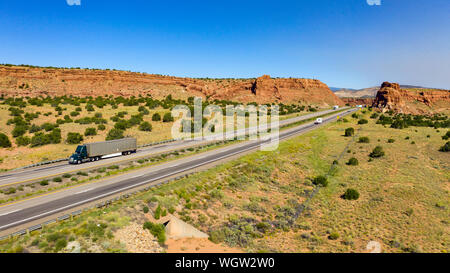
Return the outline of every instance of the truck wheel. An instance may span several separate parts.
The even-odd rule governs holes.
[[[78,159],[77,164],[81,164],[81,161],[79,160]]]

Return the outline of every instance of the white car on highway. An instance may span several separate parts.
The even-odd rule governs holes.
[[[315,122],[315,124],[322,124],[323,120],[322,118],[317,118]]]

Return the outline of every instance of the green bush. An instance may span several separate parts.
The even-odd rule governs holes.
[[[158,113],[154,113],[152,116],[152,121],[160,121],[161,119],[161,115]]]
[[[80,115],[80,113],[76,111],[72,111],[70,114],[70,116],[74,117]]]
[[[99,124],[97,128],[99,131],[104,131],[106,128],[107,127],[103,124]]]
[[[149,211],[149,209],[146,205],[143,209],[144,214],[145,213],[148,213]]]
[[[67,246],[67,242],[65,238],[61,238],[57,240],[55,244],[55,251],[57,252],[63,249]]]
[[[107,136],[106,139],[107,140],[111,140],[120,139],[124,138],[124,131],[119,129],[115,129],[115,128],[109,131]]]
[[[59,183],[62,182],[62,178],[60,177],[55,177],[54,179],[53,177],[53,182]]]
[[[173,122],[174,120],[174,119],[171,113],[168,113],[164,114],[163,118],[163,122]]]
[[[8,135],[7,137],[4,133],[0,133],[0,147],[5,148],[11,147],[12,145],[11,141],[9,140]]]
[[[346,200],[356,200],[358,199],[360,195],[358,191],[354,189],[349,188],[349,190],[348,188],[342,197]]]
[[[449,142],[445,142],[447,143],[441,147],[440,147],[439,151],[444,152],[449,152],[450,150],[450,141],[447,141]]]
[[[16,144],[19,146],[26,146],[30,144],[31,140],[31,138],[27,136],[21,136],[16,139]]]
[[[152,131],[152,125],[148,122],[144,121],[146,122],[142,122],[139,127],[139,130],[148,132]]]
[[[97,130],[95,128],[89,127],[90,128],[86,128],[84,135],[87,136],[93,136],[97,135]]]
[[[358,141],[360,143],[369,143],[370,141],[368,137],[360,137]]]
[[[345,164],[352,166],[357,166],[359,163],[357,159],[353,157],[351,158],[350,158],[348,162]]]
[[[340,237],[339,233],[335,232],[333,232],[327,237],[331,240],[336,240]]]
[[[145,222],[143,228],[149,230],[151,234],[155,236],[160,244],[163,245],[166,239],[165,230],[165,229],[164,225],[160,224],[156,224],[149,222]]]
[[[28,130],[28,126],[24,125],[16,125],[14,129],[12,131],[12,135],[15,139],[16,138],[25,134]]]
[[[385,152],[384,152],[382,147],[380,146],[376,146],[373,150],[369,155],[371,158],[377,158],[381,157],[385,155]]]
[[[67,138],[66,142],[69,144],[78,144],[82,142],[83,141],[83,137],[80,133],[70,132],[69,132],[67,136]]]
[[[354,134],[354,128],[350,127],[351,128],[346,128],[345,131],[345,135],[346,137],[353,136]]]
[[[327,178],[324,176],[318,176],[314,178],[312,182],[315,185],[320,185],[324,187],[326,187],[328,184]]]
[[[158,220],[161,216],[161,212],[162,210],[160,206],[159,204],[155,211],[154,216],[154,218]]]
[[[358,122],[359,125],[367,124],[368,122],[368,120],[364,119],[360,119]]]
[[[450,131],[446,131],[448,132],[443,136],[442,137],[443,140],[447,140],[450,139]]]
[[[42,180],[40,183],[41,186],[47,186],[49,184],[48,180]]]
[[[395,141],[395,139],[390,138],[389,140],[388,138],[388,143],[394,143]]]
[[[90,112],[96,111],[95,110],[92,104],[87,104],[86,106],[86,110]]]

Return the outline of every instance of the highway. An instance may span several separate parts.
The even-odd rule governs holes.
[[[35,221],[65,211],[73,209],[100,199],[122,193],[128,190],[145,185],[154,185],[162,183],[167,178],[186,172],[218,164],[223,161],[257,149],[263,144],[267,144],[270,140],[246,141],[172,161],[158,165],[141,169],[114,177],[96,182],[83,184],[52,193],[34,197],[13,203],[0,206],[0,231],[10,230],[15,227],[25,227]],[[281,140],[304,133],[324,125],[335,120],[337,116],[345,116],[357,110],[355,109],[349,109],[344,112],[336,114],[323,118],[323,125],[316,125],[312,122],[301,125],[281,131],[279,138]]]
[[[90,162],[78,165],[70,165],[66,162],[51,164],[32,168],[7,172],[0,174],[0,188],[4,188],[27,183],[43,180],[62,175],[66,173],[74,173],[80,171],[85,171],[92,169],[109,166],[135,160],[146,157],[171,151],[185,149],[190,147],[203,145],[212,142],[211,137],[209,139],[197,140],[184,140],[143,148],[138,150],[137,153],[126,156],[118,156],[105,159],[98,161]],[[279,124],[281,126],[305,120],[345,109],[345,108],[337,110],[327,110],[313,113],[292,118],[280,121]],[[233,132],[236,134],[249,133],[247,132],[253,128],[248,128],[245,130],[240,130]]]

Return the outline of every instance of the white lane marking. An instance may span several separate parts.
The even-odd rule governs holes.
[[[21,210],[22,209],[18,209],[16,210],[11,211],[1,214],[0,215],[0,216],[4,216],[10,214]]]
[[[138,187],[145,184],[167,177],[183,172],[187,170],[194,169],[197,167],[208,164],[212,162],[218,161],[224,158],[230,157],[237,154],[250,150],[255,149],[255,147],[247,147],[242,150],[213,159],[191,166],[185,168],[172,173],[163,175],[152,179],[118,189],[111,192],[106,193],[84,200],[59,208],[46,212],[24,219],[11,223],[6,225],[0,226],[0,229],[8,228],[8,227],[12,226],[38,218],[71,208],[108,196],[112,195],[116,193],[125,191],[129,189]],[[284,135],[284,137],[291,135],[292,133]],[[255,146],[256,147],[264,142],[264,141]],[[300,133],[296,132],[294,133]]]
[[[74,193],[74,195],[83,193],[93,190],[93,188],[89,188],[91,189],[87,189],[76,193]]]

